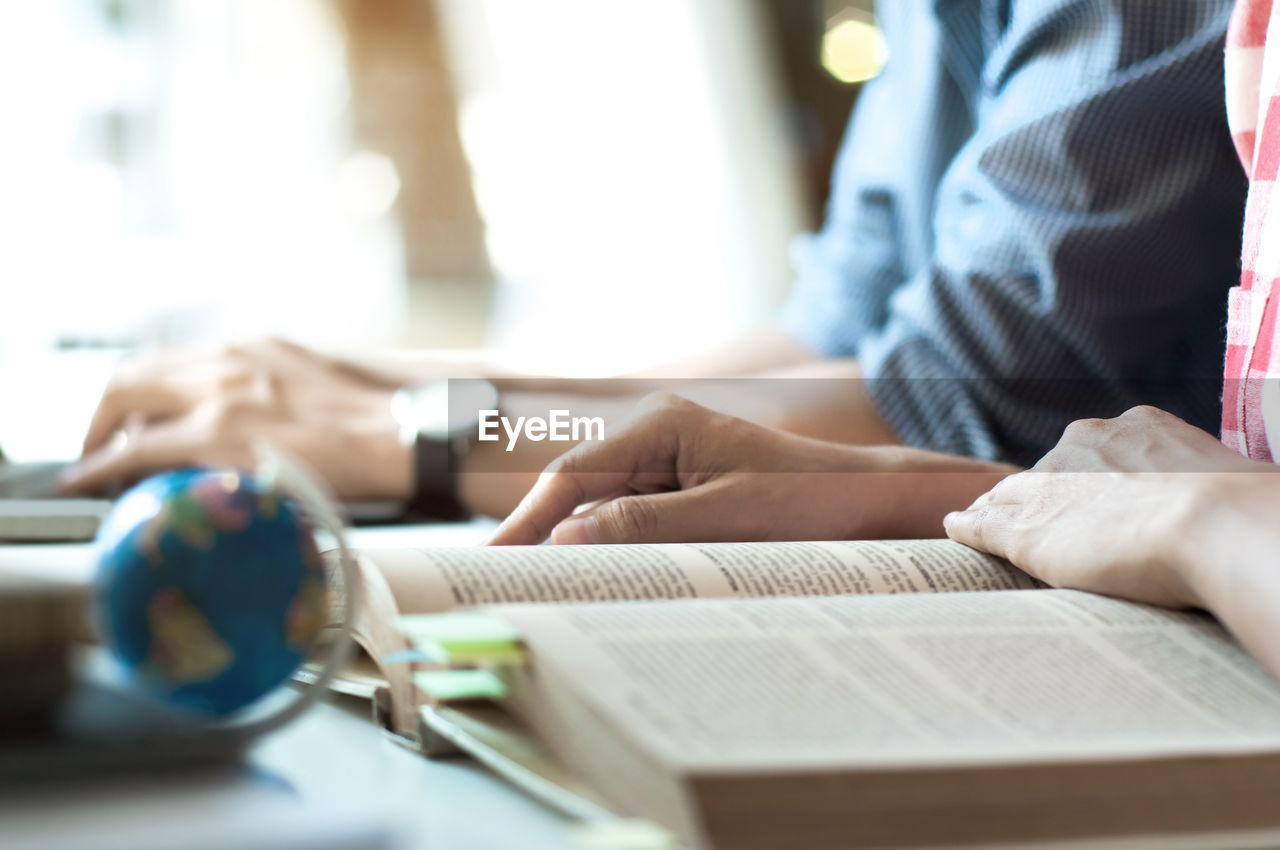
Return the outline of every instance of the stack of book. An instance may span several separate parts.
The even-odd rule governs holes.
[[[46,728],[51,722],[55,712],[72,687],[70,656],[75,639],[84,631],[84,595],[78,589],[46,583],[28,577],[8,574],[0,570],[0,736],[26,734]]]

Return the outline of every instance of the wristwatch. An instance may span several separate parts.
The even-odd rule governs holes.
[[[444,380],[440,379],[419,385],[402,387],[394,393],[391,404],[392,414],[399,426],[401,443],[413,450],[415,475],[413,495],[408,505],[412,510],[435,518],[453,520],[464,518],[468,513],[459,500],[458,477],[460,462],[478,435],[478,428],[485,411],[497,410],[498,391],[490,381],[479,379]]]

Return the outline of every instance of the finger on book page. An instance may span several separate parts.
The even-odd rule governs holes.
[[[488,545],[534,545],[547,539],[556,525],[571,515],[581,505],[621,491],[628,473],[597,473],[548,470],[542,474],[536,484],[495,532]]]
[[[497,530],[489,541],[490,545],[533,545],[547,539],[556,525],[573,514],[579,506],[623,492],[654,492],[677,487],[676,462],[677,439],[667,429],[655,428],[646,422],[633,423],[610,439],[600,443],[580,445],[566,453],[543,472],[535,485]]]
[[[591,544],[672,543],[746,539],[750,537],[751,531],[734,527],[743,514],[716,510],[713,502],[717,496],[712,486],[697,489],[653,494],[627,495],[605,502],[562,521],[551,531],[551,542],[555,544]]]

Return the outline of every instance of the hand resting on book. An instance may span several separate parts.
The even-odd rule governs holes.
[[[935,537],[942,535],[941,518],[1013,471],[1012,467],[896,446],[853,446],[808,439],[721,414],[671,394],[648,396],[631,419],[602,441],[580,444],[553,463],[490,540],[497,545],[534,544],[550,537],[553,543],[627,543]]]
[[[1111,420],[1086,420],[1072,424],[1056,447],[1031,470],[1005,479],[966,510],[946,517],[946,531],[955,540],[1000,556],[1052,586],[1090,591],[1173,607],[1202,608],[1215,613],[1270,670],[1280,676],[1280,477],[1280,466],[1244,459],[1208,434],[1167,413],[1144,406]]]

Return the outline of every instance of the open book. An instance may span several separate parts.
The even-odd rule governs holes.
[[[410,645],[396,625],[399,615],[439,613],[491,604],[528,602],[553,604],[653,600],[819,596],[1028,589],[1039,583],[1002,561],[945,540],[894,541],[674,544],[562,547],[453,548],[361,550],[358,555],[362,603],[353,632],[367,654],[344,678],[349,693],[381,697],[383,722],[403,736],[417,735],[421,697],[410,681],[417,665],[385,662],[402,655]]]
[[[526,727],[563,774],[534,763],[533,771],[615,812],[660,824],[685,844],[713,848],[884,847],[962,846],[1160,835],[1185,847],[1280,847],[1280,688],[1210,619],[1076,592],[1043,589],[1011,594],[970,593],[501,606],[464,620],[492,623],[512,643],[497,666],[442,675],[487,676],[502,686],[486,705],[473,700],[423,710],[431,725],[491,762],[496,751],[530,747],[490,714],[500,711]],[[404,619],[406,632],[421,636],[449,630],[457,615]],[[428,691],[441,673],[418,676]]]

